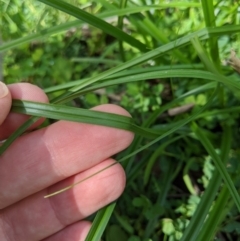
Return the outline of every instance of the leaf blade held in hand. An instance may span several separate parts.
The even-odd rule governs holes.
[[[135,124],[132,118],[111,113],[99,112],[99,111],[83,109],[61,105],[40,103],[38,102],[23,101],[19,100],[13,100],[12,109],[13,112],[36,116],[41,117],[49,118],[57,120],[64,120],[100,125],[112,127],[126,130],[131,131],[149,138],[158,137],[161,133],[161,132],[150,130],[152,129],[143,128]]]

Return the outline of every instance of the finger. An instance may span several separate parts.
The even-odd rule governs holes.
[[[48,102],[48,98],[44,92],[43,91],[43,90],[36,86],[28,83],[20,83],[16,84],[8,85],[8,88],[12,96],[12,99],[31,100],[31,101],[42,102]],[[5,120],[0,127],[0,140],[6,139],[8,136],[24,123],[29,117],[29,116],[22,114],[13,113],[9,113],[9,114]],[[32,125],[31,129],[35,128],[42,123],[44,119],[40,119],[39,121]]]
[[[6,118],[10,110],[11,106],[11,95],[7,87],[4,83],[0,81],[0,126]]]
[[[0,240],[9,240],[28,241],[41,240],[62,230],[64,233],[64,228],[88,216],[117,198],[123,192],[125,185],[125,172],[119,164],[113,166],[100,173],[69,190],[65,192],[50,198],[44,199],[43,196],[47,194],[81,180],[112,164],[114,161],[109,159],[84,172],[60,182],[50,188],[33,195],[3,210],[0,214],[0,223],[2,223],[0,233],[10,236],[1,238]]]
[[[41,241],[68,241],[66,240],[75,241],[85,241],[86,238],[91,226],[91,223],[86,221],[80,221],[69,226],[53,235]]]
[[[59,121],[46,128],[41,129],[22,136],[16,140],[0,158],[0,209],[16,202],[57,182],[75,174],[83,171],[91,167],[126,148],[133,141],[133,133],[123,130],[108,127],[79,123],[63,121]],[[113,112],[124,115],[128,114],[125,110],[120,107],[113,105],[104,105],[95,108],[100,111],[104,111]]]

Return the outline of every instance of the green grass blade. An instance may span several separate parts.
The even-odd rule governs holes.
[[[120,40],[119,43],[119,50],[121,58],[121,59],[124,63],[126,61],[124,49],[123,45],[123,41]],[[118,19],[118,28],[122,30],[123,28],[123,24],[124,16],[119,16]],[[128,1],[126,0],[121,0],[119,5],[121,9],[122,9],[126,8],[127,4]]]
[[[208,186],[203,195],[201,198],[200,202],[198,205],[197,209],[192,217],[190,222],[183,234],[182,239],[181,237],[180,241],[196,241],[200,231],[203,226],[203,224],[206,219],[213,202],[214,199],[218,190],[219,186],[221,182],[221,177],[218,172],[217,170],[216,170],[213,175]]]
[[[236,205],[239,211],[240,211],[240,198],[232,180],[228,173],[226,169],[226,167],[223,163],[221,159],[217,154],[214,149],[211,143],[208,138],[207,138],[199,127],[195,124],[193,126],[193,130],[194,132],[197,136],[199,140],[209,154],[212,158],[216,167],[224,181],[227,186]]]
[[[116,79],[126,77],[133,76],[137,74],[146,74],[147,72],[151,72],[165,70],[185,69],[186,70],[190,69],[195,70],[203,68],[203,65],[201,64],[199,65],[180,65],[166,66],[162,66],[143,68],[137,68],[130,70],[125,70],[118,73],[112,75],[104,79],[104,83],[105,83],[110,80],[111,81],[115,80]],[[57,86],[52,86],[44,89],[45,93],[50,93],[61,90],[66,90],[75,86],[80,85],[83,80],[86,81],[86,79],[81,79],[79,80],[73,80],[67,83],[61,84],[60,84]],[[97,84],[93,85],[96,86],[96,85]]]
[[[63,1],[59,0],[37,0],[39,1],[54,8],[69,14],[87,23],[100,29],[104,32],[110,35],[115,37],[115,38],[125,42],[138,49],[141,51],[146,52],[147,50],[145,45],[140,42],[136,39],[117,28],[113,26],[105,21],[91,14]]]
[[[176,169],[176,165],[172,163],[170,163],[163,175],[164,175],[162,182],[163,184],[161,191],[160,193],[159,191],[158,197],[155,203],[156,206],[164,207],[164,206],[167,201],[168,194],[172,184],[175,174],[177,174],[180,169],[181,165],[177,165],[179,166]],[[149,220],[144,232],[144,240],[151,240],[152,235],[154,230],[159,222],[159,220],[161,215],[159,212],[155,214],[154,217]]]
[[[198,55],[201,60],[205,65],[206,68],[213,73],[219,74],[218,73],[218,71],[211,60],[208,58],[208,54],[207,53],[201,44],[201,43],[198,38],[197,36],[191,39],[191,42],[193,46],[198,54]]]
[[[223,131],[223,136],[221,146],[221,158],[224,164],[228,164],[227,163],[228,160],[231,147],[232,139],[232,131],[230,127],[231,126],[225,125],[223,127],[224,133]],[[240,112],[240,109],[239,110]]]
[[[213,208],[209,214],[208,218],[204,224],[199,235],[196,240],[197,241],[209,241],[214,240],[214,237],[217,231],[217,229],[219,224],[222,220],[223,216],[226,212],[226,206],[228,206],[230,195],[229,191],[226,185],[225,184],[222,188],[214,205]]]
[[[112,78],[114,79],[107,80],[100,84],[95,84],[90,87],[82,89],[71,94],[66,97],[62,98],[61,97],[54,100],[55,101],[57,100],[58,103],[64,102],[67,100],[69,101],[80,96],[81,95],[89,92],[92,91],[110,86],[129,83],[132,82],[157,78],[175,78],[173,77],[180,78],[196,78],[217,81],[219,80],[218,76],[215,75],[206,71],[191,70],[189,69],[188,71],[178,69],[180,70],[174,70],[156,71],[138,74],[134,75],[132,74],[126,77],[120,78]],[[230,83],[236,83],[230,79]],[[240,86],[240,84],[237,84],[237,86]]]
[[[135,21],[136,26],[137,25],[145,31],[148,35],[153,37],[157,42],[164,43],[164,44],[169,43],[169,40],[165,33],[161,31],[159,31],[159,28],[155,25],[156,24],[142,14],[140,13],[138,13],[131,17],[130,16],[131,22]],[[179,49],[174,49],[173,52],[174,56],[181,60],[181,63],[189,63],[189,59],[187,59]]]
[[[11,134],[5,142],[3,142],[3,143],[0,147],[0,157],[3,154],[16,138],[23,134],[30,126],[36,122],[39,118],[35,117],[32,117],[22,125],[17,130]]]
[[[209,116],[213,116],[220,115],[228,113],[239,113],[240,111],[240,107],[238,106],[232,106],[234,107],[229,107],[224,109],[220,109],[209,111],[207,111],[203,113],[199,116],[200,118]]]
[[[203,10],[205,23],[206,27],[216,27],[216,22],[215,24],[216,19],[214,14],[215,8],[214,10],[214,5],[212,0],[201,0],[202,8]],[[220,64],[219,53],[218,43],[218,39],[215,37],[208,39],[209,45],[210,53],[212,61],[214,62],[217,68],[219,68]]]
[[[76,58],[71,58],[70,61],[72,62],[87,63],[102,63],[112,65],[116,65],[122,63],[122,61],[118,60],[114,60],[101,58],[87,57],[80,58],[79,56],[78,58],[74,57]]]
[[[90,230],[85,240],[86,241],[99,241],[101,238],[104,231],[113,212],[116,205],[116,203],[114,202],[105,207],[99,211],[98,212],[93,222]]]
[[[114,9],[112,10],[117,9],[118,9],[115,5],[106,0],[96,0],[98,1],[94,0],[96,1],[92,1],[96,3],[101,3],[101,6],[107,9]]]
[[[213,1],[211,0],[201,0],[202,8],[203,10],[205,23],[207,27],[211,27],[215,26],[215,21],[214,10]]]
[[[229,191],[226,185],[225,184],[221,190],[221,191],[217,198],[211,211],[208,216],[208,217],[199,234],[196,241],[209,241],[213,239],[216,232],[218,226],[222,220],[222,219],[226,214],[226,210],[227,202],[229,201],[230,195]],[[231,146],[232,134],[231,129],[229,126],[225,126],[224,129],[221,146],[221,156],[222,162],[226,164],[228,160],[230,150]]]
[[[134,122],[132,118],[115,114],[102,112],[72,107],[61,105],[51,104],[47,104],[36,102],[25,101],[17,100],[13,100],[12,109],[13,112],[25,114],[34,116],[41,117],[49,118],[57,120],[63,120],[100,125],[127,130],[146,137],[151,138],[159,136],[163,132],[161,131],[153,130],[137,126]]]
[[[0,46],[0,53],[7,50],[12,49],[20,45],[36,40],[64,31],[72,27],[74,27],[78,26],[84,22],[77,20],[69,22],[56,26],[50,28],[44,29],[36,33],[27,35],[27,36],[14,40],[4,43]]]
[[[154,152],[150,157],[146,167],[144,171],[143,182],[145,186],[146,186],[148,182],[152,172],[152,169],[154,165],[157,160],[157,159],[161,154],[167,146],[183,137],[182,135],[179,135],[165,142],[157,148]]]
[[[239,96],[240,92],[240,83],[234,79],[228,78],[219,73],[218,70],[213,64],[208,57],[206,52],[200,42],[198,38],[199,37],[193,37],[191,40],[192,43],[200,58],[205,65],[207,69],[218,76],[218,81],[226,86],[234,93],[238,96]]]
[[[197,209],[191,219],[189,224],[184,232],[183,236],[180,241],[206,241],[209,239],[205,239],[199,238],[206,235],[209,230],[209,233],[212,226],[215,231],[215,229],[212,223],[210,223],[207,219],[208,227],[204,224],[205,221],[208,215],[214,199],[217,194],[218,191],[221,183],[222,178],[219,174],[218,170],[215,170],[207,188],[206,189],[198,205]],[[230,128],[226,127],[224,133],[224,135],[222,139],[221,158],[224,164],[227,162],[228,156],[230,150],[231,142],[231,132]],[[222,211],[220,210],[218,209],[218,212]],[[214,208],[215,210],[215,205]],[[208,230],[205,229],[207,228]]]

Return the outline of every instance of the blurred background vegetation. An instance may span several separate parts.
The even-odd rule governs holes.
[[[146,52],[173,44],[170,50],[140,63],[132,68],[124,68],[117,84],[87,92],[73,99],[67,104],[87,109],[99,104],[110,103],[121,105],[129,111],[136,123],[163,133],[173,128],[180,122],[196,114],[203,106],[209,102],[212,91],[218,83],[219,88],[214,99],[206,109],[191,123],[180,128],[122,163],[127,173],[127,186],[124,193],[118,201],[103,236],[103,240],[109,241],[192,240],[240,240],[240,225],[239,212],[228,190],[229,186],[224,184],[214,162],[214,157],[209,148],[226,163],[225,168],[238,191],[240,186],[239,111],[239,88],[227,88],[227,81],[219,83],[214,79],[205,78],[202,73],[213,72],[190,39],[187,45],[180,46],[178,40],[203,29],[221,27],[223,30],[200,41],[208,59],[221,76],[228,79],[235,86],[239,87],[238,58],[230,56],[232,50],[238,51],[239,39],[240,6],[237,0],[192,1],[182,0],[131,0],[127,1],[107,0],[90,1],[82,0],[64,1],[91,14],[117,27],[143,44],[144,48],[137,48],[101,29],[55,8],[41,3],[50,1],[8,0],[1,2],[1,44],[0,48],[1,54],[0,76],[6,83],[27,82],[35,84],[44,89],[51,99],[58,97],[71,87],[81,83],[81,81],[132,60],[140,58]],[[149,139],[137,137],[130,148],[117,156],[117,160],[149,143]],[[168,73],[177,73],[158,77],[152,73],[159,70]],[[137,75],[147,74],[144,79],[133,82],[131,78]],[[192,71],[205,71],[186,78],[184,74]],[[207,140],[212,144],[205,147]],[[195,125],[201,128],[200,133]],[[204,192],[211,196],[206,197]]]

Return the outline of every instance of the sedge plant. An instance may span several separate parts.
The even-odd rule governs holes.
[[[109,126],[134,132],[136,137],[131,146],[116,157],[126,170],[127,182],[126,190],[119,200],[103,208],[92,218],[93,224],[86,240],[96,241],[101,239],[109,241],[116,240],[116,232],[120,240],[136,241],[144,240],[185,241],[196,240],[201,241],[211,240],[225,236],[232,241],[239,233],[238,213],[240,209],[239,184],[239,156],[238,135],[240,84],[238,74],[228,66],[223,66],[222,61],[228,57],[231,50],[239,41],[239,21],[237,13],[238,6],[236,2],[207,0],[195,1],[132,1],[128,0],[114,1],[100,0],[89,3],[85,1],[40,0],[30,4],[31,9],[24,5],[30,18],[38,17],[38,23],[35,33],[25,29],[34,27],[29,20],[24,18],[19,6],[23,6],[23,1],[19,0],[9,6],[2,2],[2,22],[11,29],[11,34],[4,30],[1,37],[4,41],[0,48],[0,53],[4,54],[6,70],[4,71],[6,83],[16,82],[18,78],[29,78],[42,87],[52,100],[50,104],[35,103],[27,101],[13,100],[12,112],[27,114],[33,116],[6,140],[0,148],[0,155],[34,122],[41,117],[57,120],[65,120]],[[93,105],[102,103],[113,102],[112,98],[132,113],[132,118],[87,110]],[[63,73],[57,73],[53,68],[48,75],[48,67],[44,62],[45,53],[50,56],[52,50],[57,66],[68,66]],[[173,108],[183,106],[190,103],[194,107],[190,110],[171,115]],[[85,179],[45,197],[48,198],[82,183]],[[38,69],[33,72],[26,66],[30,62]],[[84,108],[69,107],[79,102]],[[19,68],[26,70],[21,77],[18,72]],[[22,29],[16,25],[22,19]],[[18,63],[19,56],[24,56],[24,60]],[[35,9],[41,9],[40,13],[34,15]],[[17,14],[22,17],[17,20],[13,17]],[[75,43],[80,37],[82,45]],[[52,83],[50,78],[56,78],[56,83]],[[99,94],[99,89],[105,89],[104,93]],[[62,56],[56,55],[60,48]],[[33,50],[29,52],[27,46],[31,46]],[[88,34],[82,34],[87,27]],[[102,172],[105,168],[87,178]],[[50,48],[57,45],[56,50]]]

